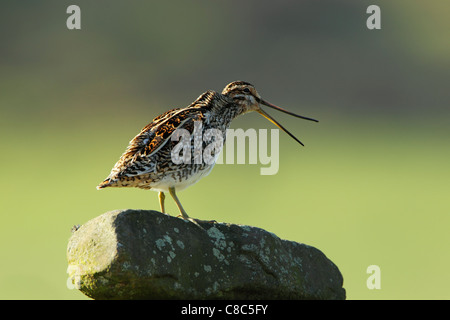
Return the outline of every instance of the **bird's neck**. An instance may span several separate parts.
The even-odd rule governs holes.
[[[241,105],[236,104],[233,99],[225,95],[215,92],[215,93],[211,100],[210,104],[212,113],[217,115],[224,119],[229,119],[230,122],[237,117],[243,113],[244,109]]]

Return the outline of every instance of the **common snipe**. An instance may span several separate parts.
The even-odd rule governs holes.
[[[264,101],[260,96],[252,84],[241,81],[236,81],[227,85],[221,93],[209,90],[201,95],[187,107],[170,110],[153,119],[151,123],[144,127],[138,135],[131,140],[127,148],[104,181],[98,185],[96,189],[102,189],[108,187],[135,187],[145,189],[151,189],[159,192],[159,200],[162,212],[165,213],[164,201],[165,197],[164,192],[169,192],[175,201],[184,219],[190,219],[176,195],[176,191],[182,190],[195,183],[205,176],[209,174],[215,163],[185,163],[177,164],[172,161],[172,151],[178,142],[171,138],[178,129],[187,129],[192,136],[196,122],[200,121],[202,134],[209,129],[219,129],[225,142],[226,132],[234,118],[240,115],[254,111],[258,112],[285,132],[298,142],[303,145],[299,140],[263,110],[261,104],[296,117],[317,122],[317,120],[298,115]],[[194,153],[193,146],[190,151]],[[201,146],[205,147],[205,141]]]

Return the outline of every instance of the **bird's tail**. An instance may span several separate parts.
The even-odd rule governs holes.
[[[108,187],[112,186],[114,184],[114,180],[109,179],[111,178],[106,178],[104,181],[99,184],[96,188],[98,190]]]

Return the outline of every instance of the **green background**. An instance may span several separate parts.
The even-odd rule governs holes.
[[[207,89],[220,91],[229,82],[239,79],[253,83],[264,99],[297,113],[319,119],[319,123],[303,121],[275,111],[269,112],[305,143],[304,149],[280,131],[280,167],[277,176],[260,176],[260,165],[217,165],[208,177],[178,195],[187,212],[197,218],[252,225],[267,229],[282,238],[312,245],[323,251],[341,269],[348,299],[449,299],[450,149],[449,113],[450,90],[450,4],[447,0],[345,1],[152,1],[7,1],[2,2],[0,13],[0,189],[0,299],[85,299],[84,295],[67,287],[66,247],[72,225],[81,224],[109,210],[129,208],[158,209],[157,193],[136,189],[108,189],[97,192],[96,185],[104,179],[131,139],[154,117],[171,108],[186,106]],[[234,121],[232,128],[275,128],[258,114],[248,114]],[[366,27],[366,9],[372,3],[381,7],[382,29],[370,31]],[[72,3],[81,7],[81,30],[68,30],[66,9]],[[368,265],[377,264],[381,270],[381,290],[369,290],[366,285]],[[168,199],[167,208],[172,215],[179,214],[172,200]]]

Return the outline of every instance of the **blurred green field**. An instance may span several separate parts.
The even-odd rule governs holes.
[[[209,176],[194,186],[180,193],[180,198],[189,214],[198,218],[258,226],[275,233],[280,237],[316,246],[335,262],[343,274],[348,299],[449,299],[447,285],[450,280],[447,267],[450,262],[448,226],[450,221],[448,147],[450,140],[443,122],[433,121],[387,123],[380,119],[329,119],[323,114],[318,125],[283,118],[287,124],[307,145],[303,149],[285,134],[280,134],[280,169],[276,176],[263,176],[259,174],[260,165],[217,165]],[[0,299],[85,299],[81,293],[67,288],[65,249],[72,225],[85,222],[109,210],[127,208],[158,209],[157,193],[135,189],[106,189],[98,192],[95,187],[107,174],[131,137],[146,123],[136,116],[120,128],[111,132],[97,129],[102,125],[95,121],[72,124],[70,129],[63,124],[37,122],[24,128],[2,127],[5,131],[16,132],[13,136],[2,135],[2,144],[9,155],[1,159],[3,169],[1,191],[0,237],[2,261],[0,268]],[[366,286],[366,269],[371,263],[381,267],[381,290],[369,290]],[[237,119],[235,127],[249,128],[247,120],[261,127],[272,128],[270,124],[256,114]],[[178,214],[173,201],[168,201],[168,211],[174,215]]]
[[[267,229],[282,238],[306,243],[322,250],[342,271],[348,299],[449,299],[450,193],[449,85],[450,81],[449,0],[378,0],[382,17],[382,30],[368,30],[366,25],[368,1],[287,1],[281,2],[248,0],[244,2],[178,1],[125,2],[119,0],[77,1],[82,13],[81,30],[68,30],[66,25],[68,1],[19,1],[5,0],[0,11],[0,158],[0,299],[86,299],[82,294],[67,287],[66,247],[72,225],[83,223],[109,210],[130,208],[159,209],[157,194],[151,191],[125,189],[95,190],[96,185],[106,177],[132,137],[153,118],[170,108],[186,106],[204,91],[211,89],[219,91],[230,81],[241,80],[252,82],[264,99],[299,114],[319,119],[319,124],[270,113],[306,144],[304,149],[281,131],[279,173],[273,176],[260,176],[260,165],[217,165],[208,177],[178,195],[189,214],[197,218],[252,225]],[[255,113],[233,121],[233,128],[275,128]],[[366,286],[368,265],[378,265],[381,269],[381,290],[369,290]],[[170,214],[177,215],[177,208],[172,201],[166,201]]]

